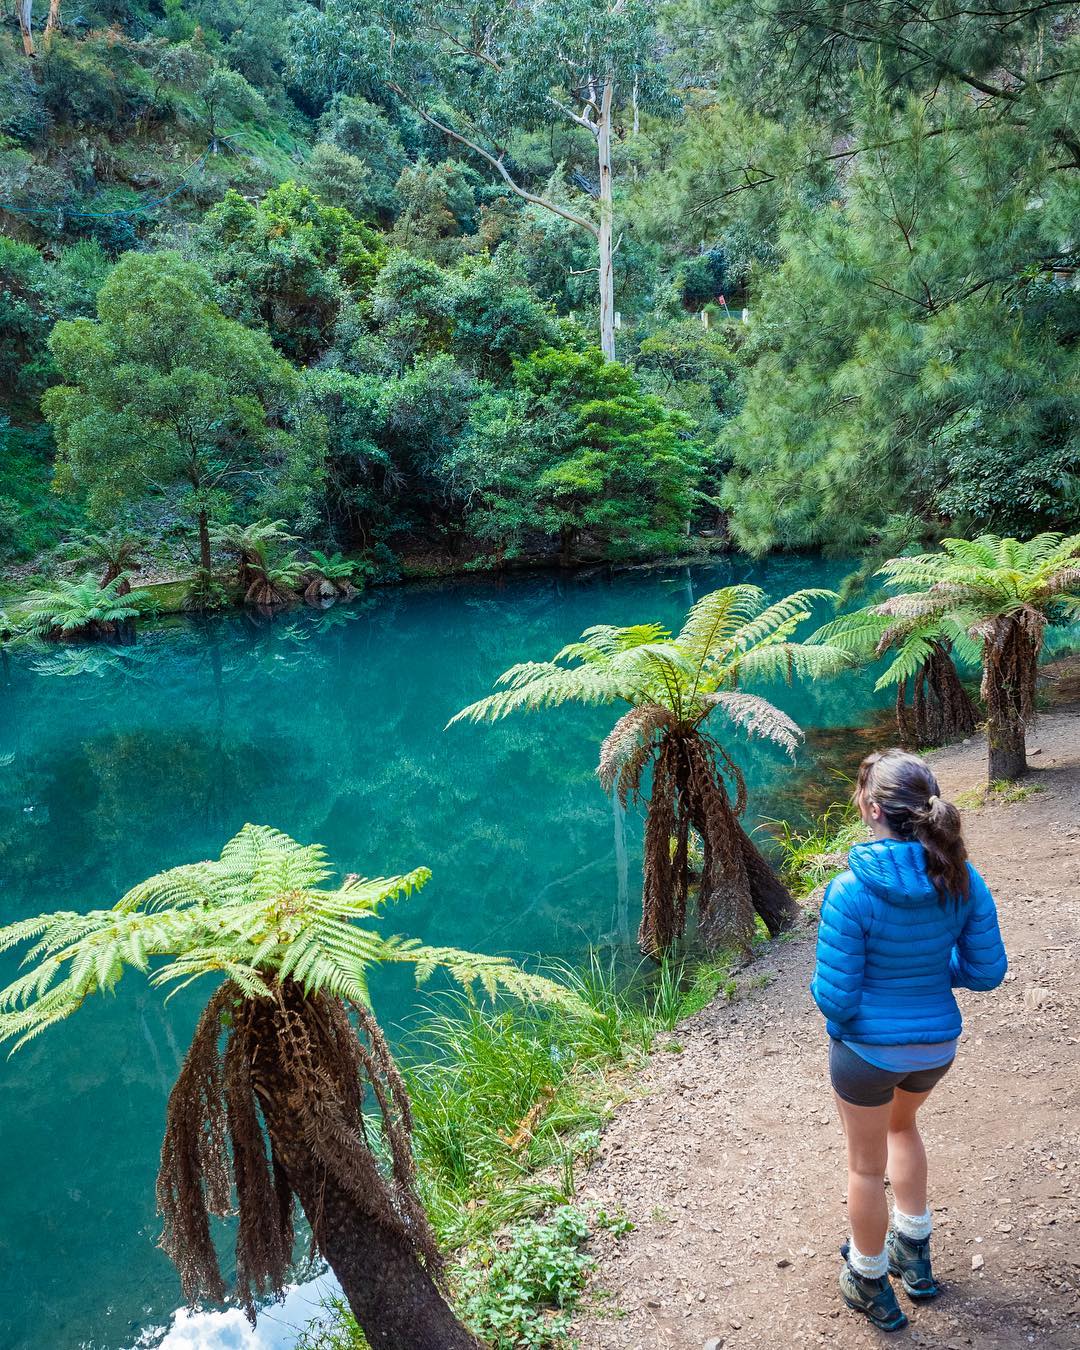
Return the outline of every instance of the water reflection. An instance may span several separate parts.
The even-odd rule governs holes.
[[[318,1317],[327,1301],[341,1295],[340,1286],[331,1274],[327,1273],[291,1288],[282,1302],[270,1304],[261,1311],[256,1325],[253,1329],[240,1309],[192,1311],[183,1308],[176,1312],[167,1328],[148,1328],[129,1349],[136,1350],[154,1347],[158,1350],[291,1350],[301,1332]]]
[[[0,918],[5,922],[45,909],[105,906],[152,871],[216,853],[246,821],[271,824],[304,841],[319,840],[340,869],[380,875],[428,864],[433,882],[388,921],[389,930],[492,952],[577,959],[598,939],[631,946],[638,919],[641,824],[639,812],[616,813],[595,782],[596,751],[613,718],[610,710],[569,707],[492,726],[443,728],[454,711],[488,691],[495,676],[515,661],[545,658],[592,622],[678,621],[694,597],[733,580],[755,580],[773,594],[839,581],[845,564],[784,557],[757,566],[736,559],[700,568],[416,586],[368,594],[357,604],[260,618],[240,614],[146,625],[132,647],[12,655],[0,680]],[[180,1300],[176,1275],[158,1247],[153,1189],[166,1097],[209,988],[187,990],[169,1003],[129,975],[114,999],[92,1001],[72,1022],[55,1027],[0,1068],[0,1130],[7,1156],[21,1161],[5,1178],[0,1236],[0,1345],[7,1350],[123,1350],[219,1327],[239,1336],[235,1323],[171,1317]],[[889,703],[864,671],[835,682],[766,691],[798,722],[823,729],[849,726]],[[810,747],[793,767],[781,752],[734,739],[760,816],[802,816],[807,782],[825,779]],[[417,1003],[406,972],[375,981],[376,1011],[387,1026],[403,1023]],[[231,1246],[227,1227],[221,1233],[227,1272]]]

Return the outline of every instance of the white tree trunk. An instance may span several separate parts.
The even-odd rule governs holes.
[[[614,72],[609,70],[606,75],[597,128],[599,183],[599,212],[598,247],[601,348],[606,359],[614,361],[616,357],[613,282],[613,219],[611,133]]]
[[[32,31],[32,10],[33,0],[16,0],[16,4],[22,36],[24,54],[29,57],[35,55]]]
[[[61,0],[50,0],[48,15],[44,35],[44,44],[47,49],[50,45],[53,33],[58,29]]]

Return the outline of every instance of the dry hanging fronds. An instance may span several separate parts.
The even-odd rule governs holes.
[[[207,1004],[169,1101],[157,1195],[164,1222],[162,1245],[176,1265],[189,1303],[204,1295],[220,1303],[226,1292],[210,1231],[210,1215],[228,1215],[234,1187],[239,1218],[236,1245],[236,1296],[254,1325],[256,1295],[281,1292],[288,1279],[293,1250],[293,1187],[267,1133],[264,1105],[270,1093],[298,1128],[309,1154],[304,1169],[334,1181],[370,1220],[393,1231],[433,1275],[441,1271],[441,1258],[417,1191],[411,1140],[411,1116],[404,1085],[377,1023],[367,1008],[318,993],[308,995],[288,978],[262,998],[248,998],[228,980]],[[378,1109],[383,1145],[379,1150],[369,1138],[363,1108],[369,1090]],[[310,1214],[314,1248],[323,1245],[319,1213]]]

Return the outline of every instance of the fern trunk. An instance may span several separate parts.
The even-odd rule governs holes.
[[[645,954],[657,960],[684,933],[689,885],[689,833],[691,826],[702,841],[703,865],[698,888],[698,932],[710,952],[729,944],[749,955],[757,913],[772,935],[792,926],[800,912],[792,896],[739,822],[738,815],[746,802],[742,787],[734,807],[718,772],[714,755],[723,753],[696,730],[668,733],[661,742],[654,769],[645,836],[643,911],[638,943]]]
[[[897,689],[896,712],[897,725],[901,739],[912,748],[943,745],[972,735],[978,723],[978,710],[963,686],[949,652],[940,642],[932,643],[932,654],[915,675],[911,706],[906,705],[907,681],[901,681]]]
[[[365,1212],[332,1172],[318,1162],[311,1147],[311,1124],[295,1090],[295,1079],[282,1057],[281,1013],[269,998],[252,1006],[251,1029],[255,1047],[251,1065],[252,1082],[269,1135],[274,1162],[282,1169],[310,1224],[318,1246],[339,1281],[351,1310],[373,1350],[478,1350],[478,1343],[457,1319],[414,1250],[379,1214],[386,1204],[385,1196],[372,1196],[371,1212]]]
[[[1027,772],[1026,731],[1034,716],[1038,656],[1043,631],[1037,621],[1031,622],[1021,613],[999,618],[984,646],[983,695],[987,705],[988,772],[990,781],[1017,779]]]

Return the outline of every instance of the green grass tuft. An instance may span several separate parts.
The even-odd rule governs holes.
[[[847,867],[847,854],[851,847],[867,838],[867,831],[852,802],[839,802],[832,806],[807,829],[798,831],[783,819],[765,822],[774,836],[779,853],[782,877],[796,897],[804,898]]]

